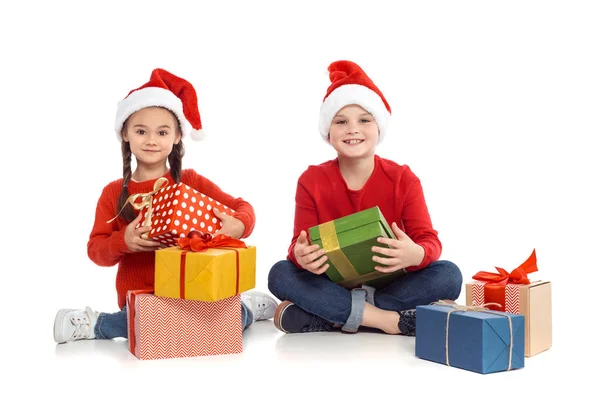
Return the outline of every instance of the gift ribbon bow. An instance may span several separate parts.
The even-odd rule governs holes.
[[[152,204],[153,196],[162,188],[164,184],[168,182],[168,178],[161,177],[155,181],[154,186],[152,191],[145,193],[139,193],[133,194],[129,196],[122,208],[119,211],[116,216],[106,223],[110,223],[116,219],[124,209],[129,202],[135,210],[140,210],[144,208],[144,207],[148,207],[148,211],[144,222],[141,226],[147,226],[151,225],[152,209]],[[147,233],[142,234],[142,238],[147,238]],[[139,202],[135,202],[139,199],[142,200]]]
[[[211,234],[198,232],[195,236],[192,232],[188,236],[191,234],[193,237],[185,237],[177,239],[178,246],[184,250],[190,250],[196,252],[205,251],[210,248],[226,247],[243,248],[247,247],[243,241],[233,238],[223,234],[219,234],[213,237]]]
[[[446,306],[453,308],[447,314],[446,322],[445,343],[445,349],[446,365],[450,366],[449,359],[449,331],[450,315],[455,312],[467,312],[472,311],[490,313],[507,317],[508,319],[510,339],[509,346],[509,357],[507,371],[511,369],[512,365],[513,339],[513,331],[512,320],[508,314],[491,310],[487,307],[491,306],[495,306],[499,307],[500,305],[496,303],[486,303],[479,306],[464,306],[453,303],[449,303],[444,301],[438,301],[431,304]]]
[[[536,254],[534,249],[530,257],[518,267],[509,273],[504,268],[495,267],[498,273],[494,273],[483,271],[477,272],[472,278],[476,280],[486,282],[486,284],[496,284],[505,286],[510,283],[515,284],[529,284],[530,281],[527,275],[534,272],[538,271],[537,264]]]
[[[185,293],[186,253],[190,250],[194,252],[202,252],[212,248],[230,247],[230,250],[235,251],[236,257],[236,270],[235,293],[239,294],[239,252],[236,248],[247,248],[246,244],[241,240],[235,239],[223,234],[219,234],[213,237],[210,233],[203,233],[196,231],[191,231],[188,235],[188,237],[178,238],[177,242],[179,247],[183,250],[181,255],[180,264],[180,297],[185,299]]]

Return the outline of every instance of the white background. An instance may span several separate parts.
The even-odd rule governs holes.
[[[309,398],[331,395],[391,397],[468,396],[469,388],[480,392],[490,385],[493,395],[574,394],[591,385],[591,369],[598,357],[596,290],[599,264],[597,254],[599,217],[597,137],[600,131],[600,7],[596,1],[400,1],[244,2],[33,2],[21,1],[0,5],[0,50],[3,190],[2,195],[2,335],[0,356],[6,369],[0,391],[18,391],[10,398],[45,393],[72,398],[183,396],[220,398],[226,392],[240,397]],[[482,376],[414,358],[414,339],[371,334],[347,335],[280,335],[269,322],[257,324],[244,333],[244,355],[150,362],[138,361],[126,351],[125,342],[82,342],[55,346],[51,329],[58,308],[88,306],[111,313],[117,308],[114,284],[116,268],[99,268],[87,258],[86,245],[98,197],[105,184],[121,176],[120,147],[113,129],[117,101],[148,80],[152,68],[162,67],[191,81],[197,89],[206,140],[186,143],[185,168],[194,168],[230,194],[245,198],[256,208],[256,229],[247,242],[258,247],[257,288],[265,291],[269,267],[285,256],[292,231],[296,179],[307,167],[336,157],[333,149],[320,138],[317,129],[319,107],[328,86],[327,66],[338,58],[357,61],[381,89],[392,107],[392,122],[377,154],[409,166],[421,179],[433,222],[443,243],[442,258],[458,263],[467,281],[478,270],[514,269],[536,249],[540,271],[530,277],[553,281],[554,346],[550,351],[527,360],[524,370]]]

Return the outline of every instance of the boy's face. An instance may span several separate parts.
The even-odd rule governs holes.
[[[181,135],[177,119],[170,111],[163,108],[155,107],[150,107],[138,111],[130,116],[126,123],[126,128],[123,133],[123,140],[130,143],[131,151],[136,158],[138,165],[153,166],[159,165],[165,163],[175,144],[179,143],[181,139]]]
[[[379,136],[379,129],[374,117],[361,107],[357,105],[348,105],[339,110],[333,119],[330,127],[329,136],[329,141],[340,157],[355,158],[371,157],[375,152],[375,148],[378,142]]]

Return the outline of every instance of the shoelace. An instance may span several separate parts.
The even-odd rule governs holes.
[[[302,329],[302,332],[316,332],[331,331],[333,328],[332,324],[321,318],[314,315],[311,319],[309,326]]]
[[[267,304],[265,303],[258,303],[256,304],[257,308],[256,311],[254,315],[254,319],[257,320],[263,317],[265,313],[267,306]]]
[[[398,326],[400,330],[402,335],[409,336],[415,336],[416,330],[416,312],[415,308],[410,310],[404,310],[399,312],[400,316],[400,320]]]
[[[71,323],[74,325],[75,329],[71,338],[72,340],[85,339],[89,337],[90,335],[91,324],[89,315],[92,311],[88,307],[85,312],[85,316],[81,317],[71,317]]]

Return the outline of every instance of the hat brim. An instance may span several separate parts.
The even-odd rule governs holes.
[[[327,141],[331,124],[333,119],[340,109],[348,105],[355,104],[362,107],[374,117],[378,125],[380,133],[379,141],[381,141],[385,135],[391,116],[381,98],[377,93],[363,85],[355,84],[347,84],[339,87],[330,93],[330,94],[324,101],[321,106],[320,111],[319,130],[322,137]]]
[[[142,109],[150,107],[163,107],[173,112],[178,119],[183,137],[186,137],[191,134],[192,127],[185,117],[181,100],[172,92],[166,89],[155,87],[148,87],[138,90],[132,93],[127,97],[118,103],[115,125],[115,129],[118,139],[122,141],[121,132],[124,123],[132,114]]]

